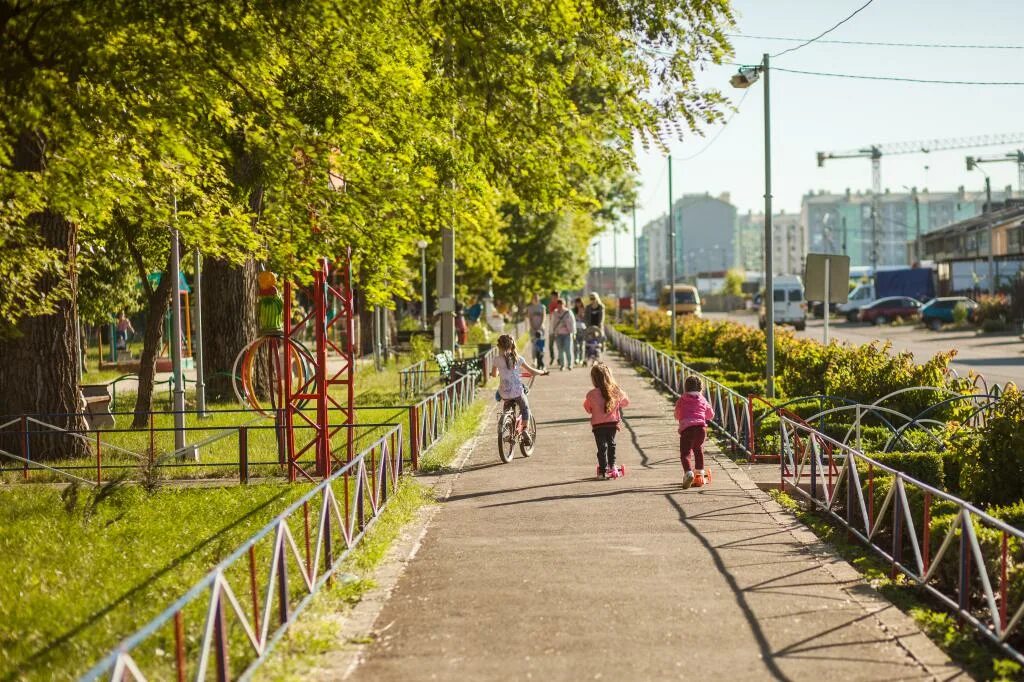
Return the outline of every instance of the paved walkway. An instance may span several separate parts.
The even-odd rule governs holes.
[[[619,439],[620,460],[629,469],[626,479],[596,481],[593,440],[580,404],[589,384],[588,372],[578,370],[538,379],[530,400],[539,417],[538,446],[533,458],[498,464],[493,427],[489,425],[375,623],[376,637],[350,678],[377,681],[405,680],[750,679],[947,679],[957,672],[908,620],[864,585],[849,566],[832,558],[724,457],[714,458],[714,485],[683,491],[670,403],[631,370],[612,359],[618,377],[633,401]]]

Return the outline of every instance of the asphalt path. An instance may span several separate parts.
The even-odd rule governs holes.
[[[590,386],[588,372],[576,370],[538,379],[529,398],[538,420],[538,443],[533,458],[498,464],[493,426],[487,425],[376,620],[367,649],[351,678],[379,682],[414,680],[751,679],[802,680],[818,679],[877,680],[950,678],[958,673],[912,624],[861,580],[853,569],[808,539],[809,532],[753,485],[740,468],[716,452],[709,462],[715,481],[707,488],[683,490],[670,402],[631,369],[612,359],[615,370],[632,401],[619,440],[619,459],[629,473],[619,480],[596,480],[593,437],[580,403]]]
[[[972,331],[944,331],[934,332],[915,325],[880,326],[832,320],[830,324],[830,339],[857,345],[877,341],[889,341],[894,351],[912,353],[916,360],[923,362],[940,352],[955,350],[957,354],[951,364],[959,374],[966,376],[969,371],[983,375],[988,382],[1002,384],[1009,381],[1024,387],[1024,344],[1017,334],[982,334]],[[753,326],[757,326],[757,316],[750,314],[705,313],[705,317],[712,319],[729,319]],[[810,319],[806,329],[796,335],[819,340],[823,340],[824,320]]]

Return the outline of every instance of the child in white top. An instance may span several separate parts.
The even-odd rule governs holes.
[[[503,334],[498,339],[497,344],[499,355],[491,370],[491,376],[499,377],[498,397],[505,401],[517,401],[524,426],[529,423],[530,411],[521,375],[524,370],[532,375],[547,375],[548,371],[543,371],[529,365],[524,358],[517,353],[515,341],[511,335]],[[526,444],[530,445],[528,431],[524,430],[522,436]]]

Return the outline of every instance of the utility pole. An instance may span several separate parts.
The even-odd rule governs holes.
[[[923,248],[921,227],[920,198],[915,187],[913,191],[913,195],[915,204],[915,218],[916,240],[915,240],[917,260],[920,263],[923,259]]]
[[[668,243],[670,271],[669,276],[670,335],[671,345],[674,351],[676,345],[677,333],[676,289],[675,291],[676,275],[675,226],[673,209],[672,164],[671,154],[668,154],[668,197],[669,201],[668,222]]]
[[[764,237],[765,251],[765,270],[766,292],[764,296],[764,303],[766,315],[766,393],[768,398],[775,398],[774,372],[775,348],[774,335],[773,239],[772,220],[771,157],[769,62],[769,54],[764,52],[762,65],[764,80],[764,113],[765,209],[765,233]]]
[[[994,246],[994,231],[993,220],[989,217],[988,222],[988,287],[990,297],[995,294]],[[985,174],[986,203],[984,213],[988,213],[992,211],[991,185],[989,176]]]
[[[193,356],[196,372],[196,398],[197,416],[202,417],[207,417],[206,408],[203,357],[202,303],[202,256],[197,248],[193,255],[194,276],[193,291],[194,311],[193,318],[195,322],[194,335],[194,347]]]
[[[634,262],[633,291],[633,300],[632,302],[634,322],[634,330],[638,329],[639,325],[638,294],[638,287],[639,279],[638,270],[639,262],[638,245],[636,227],[636,206],[634,201],[632,207],[632,224],[633,240]]]
[[[173,205],[173,221],[170,232],[170,271],[167,276],[171,277],[171,301],[172,323],[171,336],[168,340],[171,353],[173,378],[172,405],[173,414],[175,451],[180,459],[185,459],[184,408],[184,386],[182,370],[182,358],[181,335],[182,331],[179,235],[176,227],[177,209],[176,195],[172,197]]]

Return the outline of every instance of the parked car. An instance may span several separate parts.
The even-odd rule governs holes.
[[[942,324],[954,322],[953,311],[958,304],[963,304],[967,311],[967,321],[974,322],[978,303],[966,297],[960,296],[956,297],[942,297],[933,299],[923,306],[921,310],[921,320],[928,328],[937,331],[941,328]]]
[[[806,327],[807,305],[804,299],[804,287],[800,277],[793,275],[781,275],[773,278],[773,313],[774,323],[778,325],[786,324],[791,325],[798,331],[803,331]],[[762,329],[766,328],[766,310],[762,305],[759,309],[759,325]]]
[[[907,319],[915,319],[919,317],[922,305],[918,300],[908,297],[885,297],[877,300],[860,308],[858,320],[878,325],[885,324],[898,318]]]
[[[814,318],[819,319],[823,319],[824,315],[823,313],[824,309],[824,305],[822,301],[809,301],[808,304],[812,312]],[[830,315],[834,315],[838,308],[839,304],[830,301],[829,306]]]
[[[858,319],[858,314],[861,307],[875,300],[875,296],[874,285],[870,283],[863,283],[854,288],[849,294],[847,302],[839,305],[837,308],[838,313],[846,317],[849,322],[856,322]]]

